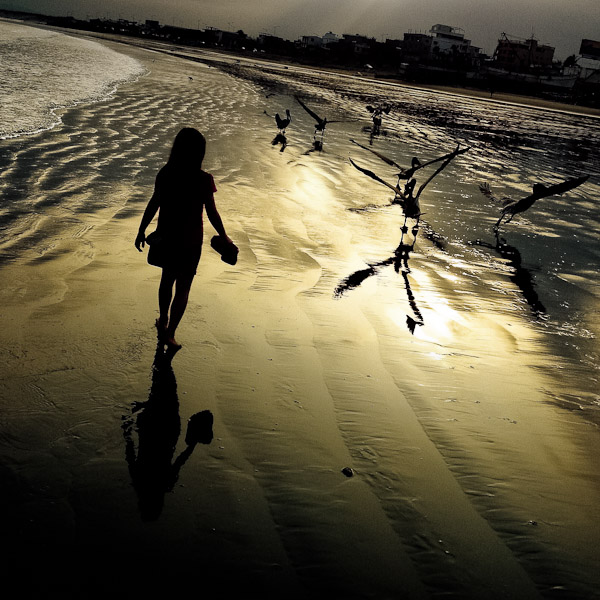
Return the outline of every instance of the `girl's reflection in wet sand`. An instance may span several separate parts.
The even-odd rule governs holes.
[[[176,379],[171,363],[172,354],[164,353],[160,344],[156,352],[152,368],[152,383],[148,399],[144,402],[133,402],[131,414],[124,418],[123,428],[126,445],[126,457],[133,485],[138,496],[139,509],[143,520],[149,521],[158,519],[163,509],[165,494],[172,491],[178,479],[180,470],[191,455],[197,443],[209,444],[212,440],[213,417],[209,410],[197,413],[190,418],[185,439],[186,447],[173,461],[175,450],[181,431]],[[137,432],[137,450],[133,434]]]

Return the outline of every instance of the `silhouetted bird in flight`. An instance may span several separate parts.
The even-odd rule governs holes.
[[[406,224],[408,218],[416,219],[417,223],[413,232],[417,230],[422,213],[420,207],[419,198],[424,189],[432,180],[437,175],[456,157],[468,151],[469,147],[461,149],[458,145],[454,151],[422,164],[415,156],[411,162],[411,168],[405,171],[396,163],[390,159],[366,147],[357,144],[373,153],[389,164],[401,169],[396,186],[387,182],[371,171],[357,165],[353,160],[349,159],[352,165],[357,169],[373,179],[386,186],[395,192],[395,196],[392,202],[401,206],[404,213],[404,223],[401,228],[403,235],[409,231]],[[416,181],[412,176],[416,170],[438,162],[442,162],[441,166],[419,187],[415,196]],[[407,179],[403,190],[400,186],[400,179]]]
[[[298,102],[304,109],[315,121],[315,129],[313,137],[313,141],[316,147],[320,149],[322,148],[325,128],[328,123],[335,123],[341,121],[329,120],[326,118],[322,118],[318,115],[305,104],[296,95],[295,97]],[[321,132],[320,133],[320,141],[316,139],[317,133]]]
[[[376,107],[371,106],[373,105],[367,105],[366,108],[368,111],[375,115],[379,115],[382,113],[389,114],[389,113],[391,109],[391,105],[390,104],[387,104],[383,105],[379,105]]]
[[[275,118],[277,125],[277,126],[281,133],[285,133],[285,130],[289,125],[291,121],[291,115],[289,109],[286,109],[286,118],[282,119],[278,113],[276,113]]]
[[[397,176],[399,185],[400,180],[409,180],[414,176],[415,172],[425,167],[429,166],[438,162],[445,161],[450,155],[445,155],[421,164],[420,160],[416,157],[413,157],[411,161],[411,167],[407,169],[400,166],[397,162],[374,150],[357,142],[353,139],[350,139],[351,142],[375,155],[389,165],[399,169]],[[456,155],[462,154],[468,150],[468,148],[456,150]]]
[[[399,184],[395,186],[384,180],[371,171],[358,165],[350,158],[350,163],[357,169],[376,181],[386,186],[396,193],[393,202],[401,205],[404,213],[406,224],[406,218],[412,218],[419,219],[421,212],[418,198],[419,194],[415,197],[413,194],[414,188],[416,184],[416,180],[412,179],[405,184],[404,189],[401,189]]]
[[[391,107],[390,103],[383,105],[379,105],[375,107],[371,105],[367,105],[366,108],[372,115],[373,125],[373,133],[379,133],[382,122],[382,113],[389,114]]]
[[[308,107],[296,96],[295,98],[298,102],[311,117],[316,121],[315,128],[315,134],[320,131],[320,132],[324,132],[327,123],[332,122],[327,120],[327,118],[321,118],[313,111]]]
[[[537,183],[533,185],[532,194],[519,200],[514,200],[509,197],[503,197],[501,201],[503,205],[501,216],[494,226],[494,231],[497,231],[502,221],[509,223],[516,214],[526,211],[539,199],[564,193],[577,187],[586,181],[590,177],[588,175],[577,178],[570,178],[561,183],[549,186]],[[480,191],[486,196],[497,202],[497,198],[494,196],[488,183],[484,183],[479,185]]]

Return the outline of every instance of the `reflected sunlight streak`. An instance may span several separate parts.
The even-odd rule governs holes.
[[[439,298],[433,294],[426,300],[427,308],[422,308],[421,312],[423,316],[423,326],[415,329],[413,335],[419,340],[445,346],[457,337],[464,329],[467,325],[466,319],[457,311],[449,306],[448,300]],[[388,312],[389,318],[399,327],[403,329],[406,328],[406,321],[407,315],[405,310],[401,308],[391,308]],[[424,290],[420,289],[420,293]]]

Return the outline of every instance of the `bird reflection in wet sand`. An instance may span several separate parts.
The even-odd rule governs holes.
[[[281,144],[280,152],[283,152],[287,146],[287,140],[286,136],[282,133],[278,133],[272,141],[272,145],[275,146],[279,144]]]
[[[314,152],[319,152],[319,153],[323,151],[323,147],[321,141],[319,140],[313,140],[313,141],[309,149],[304,152],[303,155],[307,156]]]
[[[197,443],[209,444],[212,439],[213,417],[209,410],[197,413],[190,418],[185,439],[186,448],[173,460],[181,431],[176,379],[171,363],[172,355],[165,353],[159,345],[156,352],[152,369],[152,383],[148,399],[144,402],[133,402],[131,414],[125,417],[122,425],[126,448],[126,457],[132,482],[138,497],[138,505],[143,520],[149,521],[158,519],[163,509],[165,494],[172,491],[178,479],[180,470],[191,455]],[[137,448],[135,441],[137,436]]]
[[[493,244],[479,240],[470,243],[470,245],[474,245],[491,249],[497,252],[501,258],[507,261],[512,270],[512,274],[509,278],[521,291],[533,314],[538,318],[544,318],[546,315],[546,309],[544,305],[540,300],[535,288],[534,280],[530,271],[526,268],[522,266],[522,259],[519,250],[506,242],[505,238],[501,238],[496,230],[495,235],[495,244]]]
[[[409,304],[413,312],[413,316],[407,315],[406,319],[407,327],[412,335],[417,327],[424,325],[423,317],[419,309],[414,295],[412,291],[408,275],[410,271],[408,264],[410,253],[413,250],[416,237],[416,231],[412,231],[415,236],[412,244],[407,244],[401,241],[399,245],[395,250],[394,255],[384,260],[369,264],[367,268],[355,272],[341,281],[334,291],[334,297],[339,298],[349,291],[358,287],[368,278],[378,274],[381,269],[387,266],[393,265],[395,272],[400,274],[403,278]]]
[[[497,232],[502,222],[509,223],[516,214],[526,211],[539,199],[565,193],[583,184],[590,177],[588,175],[576,178],[570,178],[563,182],[554,185],[548,186],[538,183],[533,185],[532,193],[526,197],[516,201],[508,197],[504,197],[500,200],[503,206],[500,217],[494,226],[494,232]],[[479,185],[479,188],[483,195],[495,201],[499,201],[493,194],[490,186],[487,182]]]

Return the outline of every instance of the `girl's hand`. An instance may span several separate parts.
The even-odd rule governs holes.
[[[229,245],[235,245],[232,239],[226,234],[221,234],[220,237],[223,241]]]
[[[135,242],[135,246],[138,251],[142,253],[142,248],[146,247],[145,246],[146,241],[146,237],[144,233],[140,231],[139,231],[136,238]]]

